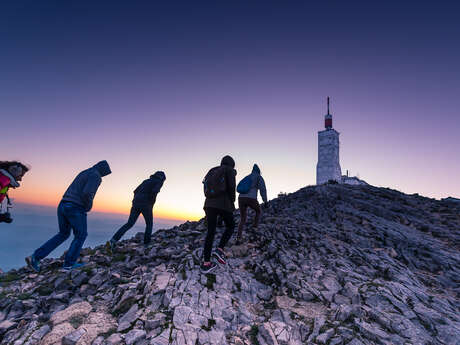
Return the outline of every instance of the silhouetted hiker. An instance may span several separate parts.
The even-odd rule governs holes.
[[[261,196],[266,206],[268,204],[267,199],[267,195],[265,183],[258,166],[254,164],[251,174],[245,177],[238,185],[238,192],[240,192],[238,200],[239,207],[241,215],[241,219],[238,227],[237,244],[241,243],[242,239],[242,232],[246,222],[247,214],[247,208],[249,207],[254,210],[256,214],[253,223],[253,227],[257,229],[261,214],[261,209],[257,197],[258,190],[260,192]]]
[[[233,233],[235,225],[233,218],[234,204],[236,196],[235,189],[236,183],[235,179],[236,173],[234,169],[235,163],[232,157],[226,156],[222,158],[221,165],[213,168],[208,172],[203,181],[204,187],[204,191],[206,198],[204,208],[206,215],[208,229],[204,247],[203,258],[201,269],[203,273],[208,273],[216,267],[215,263],[211,262],[211,255],[216,228],[217,218],[218,215],[222,216],[226,229],[214,254],[220,263],[226,264],[226,256],[223,249]]]
[[[146,225],[144,236],[144,245],[149,245],[151,238],[153,223],[153,207],[155,203],[157,194],[158,194],[166,178],[165,174],[161,171],[157,171],[154,175],[151,175],[149,179],[144,180],[134,191],[134,196],[128,222],[121,227],[107,244],[112,251],[114,249],[115,245],[127,231],[133,227],[139,216],[141,213],[143,215]]]
[[[66,254],[63,266],[64,271],[82,267],[85,264],[76,262],[80,254],[81,249],[87,236],[87,213],[91,210],[94,198],[100,184],[103,176],[109,175],[111,172],[108,162],[104,160],[99,162],[94,166],[79,173],[70,185],[64,194],[61,201],[58,206],[58,215],[59,233],[49,240],[26,259],[27,265],[39,273],[40,269],[40,260],[46,257],[69,237],[73,228],[74,238]]]
[[[9,188],[17,188],[21,185],[19,183],[22,179],[22,178],[29,169],[23,164],[17,161],[0,161],[0,222],[11,223],[13,220],[9,212],[9,209],[12,205],[8,196],[8,192]],[[2,213],[2,205],[5,198],[7,199],[6,213]]]

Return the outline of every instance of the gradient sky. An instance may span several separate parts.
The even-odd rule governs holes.
[[[158,169],[166,171],[167,179],[154,207],[157,217],[195,219],[203,215],[202,179],[209,168],[218,164],[224,154],[235,157],[238,181],[249,172],[254,161],[260,165],[271,199],[281,192],[291,192],[316,182],[317,131],[322,130],[326,96],[330,96],[335,128],[341,133],[341,167],[371,184],[434,197],[460,196],[459,132],[460,128],[460,30],[458,4],[437,2],[326,2],[317,5],[306,1],[186,1],[14,1],[0,3],[0,87],[1,159],[18,159],[32,165],[32,170],[25,177],[21,188],[10,193],[18,201],[55,206],[76,173],[103,159],[109,160],[113,173],[104,179],[95,200],[95,210],[128,213],[133,189],[145,178]]]

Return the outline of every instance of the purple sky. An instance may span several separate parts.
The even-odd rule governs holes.
[[[266,180],[270,199],[281,191],[290,192],[316,182],[317,131],[322,129],[326,97],[330,96],[335,128],[341,133],[341,165],[371,184],[434,197],[460,196],[459,172],[460,86],[459,5],[382,3],[378,7],[341,1],[318,6],[303,2],[277,3],[254,1],[164,3],[148,1],[110,2],[17,1],[0,5],[0,114],[2,125],[2,159],[20,159],[32,165],[32,170],[24,179],[22,188],[10,194],[22,201],[55,205],[75,174],[102,159],[108,159],[114,173],[105,179],[96,199],[95,209],[127,213],[134,187],[156,170],[164,170],[168,178],[157,202],[158,215],[166,217],[195,218],[202,216],[203,197],[201,181],[207,170],[218,163],[224,154],[235,157],[239,179],[249,172],[253,163],[258,163]]]

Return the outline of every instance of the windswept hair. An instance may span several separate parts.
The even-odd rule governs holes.
[[[30,170],[30,167],[29,167],[22,163],[18,161],[0,161],[0,169],[8,170],[11,166],[19,166],[22,168],[23,172],[24,173],[25,173]]]

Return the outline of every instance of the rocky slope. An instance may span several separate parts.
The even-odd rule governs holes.
[[[103,246],[82,251],[82,260],[89,263],[85,269],[66,273],[58,271],[62,262],[58,260],[44,260],[42,273],[36,274],[25,268],[0,275],[0,344],[156,344],[160,345],[249,344],[460,344],[460,205],[368,186],[329,185],[303,188],[297,192],[272,200],[258,229],[247,231],[245,245],[229,245],[229,264],[207,275],[201,275],[198,264],[206,231],[203,222],[191,222],[154,234],[154,246],[144,250],[140,236],[124,241],[112,255]]]

